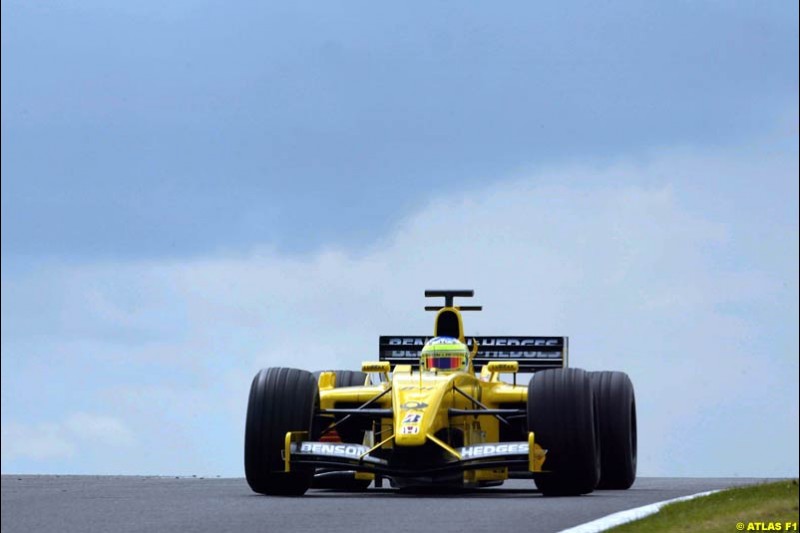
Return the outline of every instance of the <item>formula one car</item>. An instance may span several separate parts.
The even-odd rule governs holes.
[[[473,290],[426,290],[425,297],[445,297],[444,305],[425,307],[436,314],[432,336],[380,336],[378,361],[362,363],[362,371],[309,371],[286,368],[264,368],[255,376],[250,390],[245,433],[245,468],[247,482],[254,492],[270,495],[303,495],[311,486],[364,490],[373,480],[378,486],[386,479],[397,488],[438,487],[476,487],[498,485],[508,478],[532,478],[543,495],[580,495],[598,489],[628,489],[636,476],[637,444],[634,386],[623,372],[589,372],[568,367],[568,337],[465,337],[461,312],[482,310],[478,306],[454,306],[454,297],[473,297]],[[533,374],[527,386],[516,384],[519,373]]]

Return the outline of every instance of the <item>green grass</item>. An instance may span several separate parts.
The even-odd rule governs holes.
[[[789,523],[788,531],[800,531],[798,520],[798,480],[794,479],[730,489],[707,496],[665,506],[657,513],[646,518],[610,529],[613,533],[642,532],[714,532],[735,533],[739,531],[787,531],[787,523]],[[744,523],[744,529],[737,528],[737,523]]]

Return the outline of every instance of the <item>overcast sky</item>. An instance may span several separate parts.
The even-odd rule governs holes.
[[[242,476],[244,419],[249,381],[260,367],[355,368],[376,354],[378,334],[429,334],[433,323],[421,293],[427,288],[473,288],[484,312],[466,316],[468,334],[569,335],[573,367],[626,370],[636,386],[640,435],[640,476],[796,476],[798,472],[798,5],[792,2],[641,2],[468,5],[457,2],[238,5],[210,2],[3,1],[2,20],[2,472]]]

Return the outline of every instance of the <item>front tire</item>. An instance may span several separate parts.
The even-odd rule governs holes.
[[[601,476],[597,489],[625,490],[631,487],[636,478],[637,456],[637,434],[635,397],[632,383],[628,375],[622,372],[603,371],[590,373],[598,403],[599,411],[599,428],[601,444]]]
[[[535,483],[544,495],[576,495],[589,493],[595,488],[600,477],[599,443],[596,422],[595,404],[591,381],[588,373],[583,370],[566,368],[540,371],[534,374],[528,386],[528,411],[527,415],[529,431],[533,431],[535,440],[547,453],[543,467],[546,472],[534,474]]]
[[[259,371],[251,385],[246,421],[245,444],[245,470],[247,482],[254,492],[269,495],[303,495],[310,487],[314,468],[295,467],[291,472],[284,472],[283,454],[285,434],[289,431],[311,431],[314,412],[318,397],[317,383],[312,374],[303,370],[284,368],[270,368]]]

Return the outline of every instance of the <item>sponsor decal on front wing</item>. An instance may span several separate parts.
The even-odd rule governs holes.
[[[488,444],[474,445],[460,448],[458,451],[464,460],[486,457],[516,455],[523,455],[527,457],[529,450],[529,446],[527,442],[507,442],[509,443]]]
[[[365,454],[370,450],[367,446],[356,444],[317,442],[305,442],[293,443],[291,449],[291,454],[296,455],[327,456],[348,459],[360,460],[370,462],[385,462],[379,459]]]
[[[363,461],[373,463],[386,464],[386,460],[366,455],[369,450],[367,446],[356,444],[320,442],[307,442],[292,443],[291,450],[291,455],[304,456],[331,457],[350,460]],[[458,451],[463,460],[467,460],[503,456],[517,456],[528,457],[529,447],[528,442],[508,442],[502,443],[473,445],[459,448]],[[401,428],[401,434],[416,434],[421,431],[418,425],[406,425]]]

